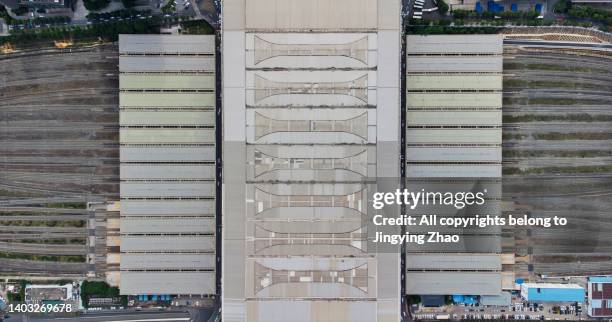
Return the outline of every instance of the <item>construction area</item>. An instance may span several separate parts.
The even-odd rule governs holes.
[[[95,270],[103,270],[106,253],[105,241],[104,214],[102,203],[109,198],[116,199],[118,195],[118,103],[117,46],[106,45],[90,49],[70,50],[55,50],[0,57],[0,71],[3,81],[0,87],[0,157],[0,266],[6,275],[82,276],[95,274]]]
[[[612,273],[612,238],[609,233],[612,223],[610,216],[612,187],[612,72],[611,58],[602,51],[538,48],[506,45],[504,53],[503,158],[503,194],[510,214],[527,214],[533,217],[567,217],[569,224],[563,227],[524,229],[505,234],[506,245],[514,244],[517,261],[515,271],[518,278],[536,274],[551,276],[601,274]]]

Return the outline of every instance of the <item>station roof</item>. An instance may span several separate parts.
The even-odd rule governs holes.
[[[121,283],[120,288],[121,294],[127,294],[131,295],[138,294],[215,294],[215,272],[125,272],[121,272]]]
[[[214,54],[215,50],[215,35],[209,35],[129,35],[123,34],[119,36],[119,53],[191,53]]]
[[[502,35],[438,35],[434,36],[418,35],[408,35],[406,45],[406,53],[464,53],[468,54],[477,53],[488,53],[503,54]]]
[[[406,267],[408,270],[413,269],[437,269],[441,270],[446,269],[480,270],[501,270],[501,263],[500,256],[496,254],[409,254],[406,258]]]
[[[447,295],[451,294],[464,295],[499,295],[501,291],[501,274],[496,272],[406,272],[406,294],[425,295]]]

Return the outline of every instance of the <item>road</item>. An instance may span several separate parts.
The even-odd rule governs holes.
[[[84,314],[77,317],[71,317],[59,316],[55,317],[23,316],[15,315],[5,321],[8,322],[19,322],[38,321],[42,322],[51,321],[74,322],[169,322],[192,321],[191,317],[189,313],[184,311],[165,312],[149,312],[117,311],[115,312],[93,312]]]

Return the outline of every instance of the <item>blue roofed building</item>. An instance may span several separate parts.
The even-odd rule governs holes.
[[[525,283],[521,285],[521,297],[525,300],[531,302],[536,302],[540,303],[545,302],[584,302],[585,296],[585,289],[579,285],[573,284],[534,283]]]

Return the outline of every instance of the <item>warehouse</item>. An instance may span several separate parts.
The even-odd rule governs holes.
[[[584,302],[585,298],[585,291],[583,287],[575,284],[564,284],[542,283],[525,283],[521,285],[521,297],[526,301],[539,303],[542,302]]]
[[[126,35],[121,35],[120,40],[120,192],[121,200],[120,289],[122,294],[132,295],[169,294],[207,295],[215,294],[215,167],[215,45],[214,36]]]

